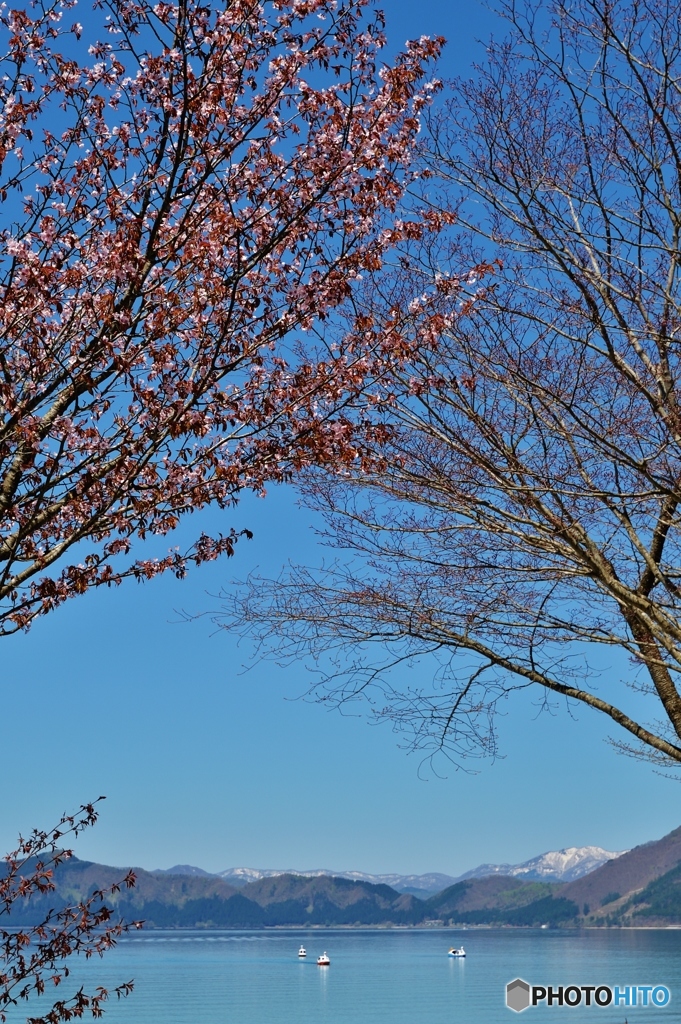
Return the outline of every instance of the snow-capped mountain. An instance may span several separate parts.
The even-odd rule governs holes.
[[[330,876],[340,877],[377,884],[386,884],[400,892],[410,892],[416,895],[426,896],[441,891],[456,880],[451,876],[439,873],[432,873],[418,875],[383,874],[379,875],[361,872],[324,869],[301,870],[292,868],[284,869],[255,869],[254,868],[232,868],[219,872],[219,876],[232,885],[242,886],[265,877],[272,877],[283,874],[295,874],[309,877]]]
[[[606,862],[617,858],[627,851],[607,851],[599,847],[588,846],[547,852],[520,864],[484,864],[461,875],[457,881],[473,878],[478,878],[496,874],[500,875],[521,877],[528,880],[533,880],[569,882],[582,877],[599,867]]]
[[[328,876],[340,877],[377,884],[385,884],[402,893],[409,893],[424,898],[440,892],[458,881],[495,875],[514,876],[530,881],[570,882],[582,877],[608,861],[617,858],[627,851],[611,852],[598,847],[589,846],[548,852],[519,864],[483,864],[457,877],[435,872],[419,875],[381,874],[325,869],[303,869],[295,868],[259,869],[247,867],[233,867],[215,874],[233,886],[241,887],[264,878],[285,874],[293,874],[311,877]],[[159,869],[159,874],[208,875],[203,869],[188,865],[178,865],[170,869]]]
[[[316,877],[323,875],[341,877],[378,884],[386,884],[401,892],[411,892],[417,895],[436,893],[457,882],[467,879],[498,875],[520,877],[529,881],[539,880],[557,882],[573,881],[591,872],[609,860],[615,859],[627,851],[608,851],[596,846],[588,846],[548,852],[519,864],[483,864],[456,877],[440,873],[431,873],[419,875],[380,874],[324,869],[303,870],[299,869],[271,869],[231,868],[219,873],[222,878],[234,885],[240,886],[259,879],[287,873]]]

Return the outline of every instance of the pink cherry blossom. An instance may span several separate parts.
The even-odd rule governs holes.
[[[132,577],[145,580],[167,569],[182,577],[190,564],[232,554],[237,538],[227,524],[222,536],[202,536],[188,549],[149,557],[136,542],[170,534],[185,514],[210,504],[229,509],[244,488],[261,491],[267,482],[285,480],[304,467],[342,458],[351,437],[341,409],[363,387],[368,366],[353,328],[335,337],[333,350],[322,338],[328,324],[352,323],[352,288],[365,272],[380,269],[389,250],[415,226],[396,222],[427,92],[424,77],[442,42],[423,37],[377,74],[383,40],[382,21],[365,0],[231,0],[223,5],[107,0],[79,23],[62,16],[74,3],[56,1],[0,14],[3,39],[0,90],[0,289],[0,632],[13,632],[77,593]],[[72,546],[78,545],[78,564],[69,564]]]

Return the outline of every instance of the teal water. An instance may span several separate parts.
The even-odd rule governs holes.
[[[681,931],[625,931],[395,930],[293,930],[270,932],[147,932],[124,938],[105,958],[79,966],[74,976],[85,984],[110,986],[134,977],[135,989],[129,999],[109,1004],[105,1018],[108,1024],[417,1024],[496,1024],[516,1020],[531,1024],[595,1021],[611,1024],[681,1021]],[[672,1000],[666,1008],[531,1007],[521,1015],[505,1008],[505,983],[519,976],[532,984],[623,985],[663,984],[672,990]],[[463,942],[469,955],[464,961],[447,958],[448,947]],[[314,960],[325,949],[333,961],[328,969],[318,968]],[[296,953],[301,942],[307,947],[308,959],[300,963]],[[11,1021],[25,1020],[25,1014],[12,1014]]]

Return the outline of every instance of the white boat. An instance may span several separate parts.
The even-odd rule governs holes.
[[[464,947],[452,947],[448,952],[448,956],[453,957],[461,958],[466,957],[466,953]]]
[[[298,957],[301,958],[305,958],[307,954],[305,948],[302,944],[298,952]]]
[[[317,958],[317,966],[330,966],[330,959],[327,953],[325,951],[322,955]]]

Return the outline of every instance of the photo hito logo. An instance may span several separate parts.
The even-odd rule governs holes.
[[[516,1012],[521,1012],[531,1006],[539,1005],[568,1007],[587,1006],[604,1006],[645,1007],[654,1008],[668,1006],[672,994],[667,986],[661,985],[627,985],[623,986],[597,985],[575,985],[559,986],[531,985],[519,977],[506,985],[506,1006]]]

